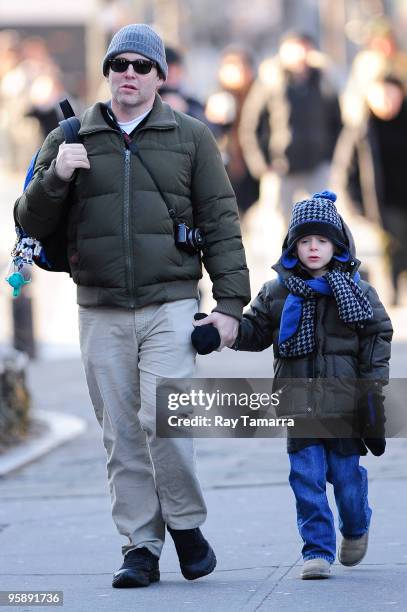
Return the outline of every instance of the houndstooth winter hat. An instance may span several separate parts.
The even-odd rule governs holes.
[[[340,247],[345,247],[346,239],[344,234],[342,222],[334,203],[337,198],[336,194],[330,191],[322,191],[314,194],[311,199],[298,202],[294,205],[288,230],[287,243],[287,250],[291,249],[299,238],[308,235],[321,235],[326,237]]]
[[[103,75],[107,76],[109,66],[108,61],[121,53],[129,52],[138,53],[156,62],[165,80],[168,75],[168,69],[163,41],[151,27],[145,24],[130,24],[120,29],[113,37],[103,60]]]

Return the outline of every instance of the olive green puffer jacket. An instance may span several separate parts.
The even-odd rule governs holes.
[[[84,306],[108,305],[131,308],[197,296],[197,281],[202,276],[200,256],[188,254],[175,246],[173,222],[149,172],[153,174],[170,207],[174,209],[178,220],[183,220],[191,227],[200,227],[207,239],[201,258],[211,278],[218,311],[240,318],[243,307],[250,299],[250,288],[235,198],[215,142],[208,128],[200,122],[182,113],[175,112],[157,95],[151,112],[146,121],[135,134],[134,139],[147,170],[136,155],[126,148],[122,133],[106,122],[101,102],[96,104],[85,112],[79,133],[88,155],[91,170],[79,169],[70,182],[63,182],[55,173],[55,161],[63,136],[61,128],[54,130],[46,139],[37,160],[34,177],[25,192],[16,202],[15,215],[22,228],[29,234],[40,239],[52,234],[68,206],[68,255],[72,278],[78,286],[78,303]]]

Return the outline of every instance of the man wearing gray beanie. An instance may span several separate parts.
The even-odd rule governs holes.
[[[161,438],[156,435],[156,378],[193,378],[196,354],[190,340],[194,316],[198,309],[198,281],[202,276],[201,259],[211,277],[216,308],[201,323],[210,323],[218,329],[222,348],[234,344],[243,308],[251,296],[235,197],[224,168],[218,148],[208,128],[198,120],[173,110],[156,92],[168,75],[163,40],[146,24],[130,24],[115,34],[102,61],[102,70],[112,94],[109,103],[97,103],[85,111],[81,124],[79,143],[67,144],[60,126],[47,137],[38,156],[32,181],[15,205],[15,217],[26,233],[40,240],[51,236],[62,223],[67,231],[69,272],[77,287],[81,351],[91,400],[103,434],[113,518],[119,532],[129,540],[122,548],[124,562],[113,578],[113,587],[144,587],[159,580],[159,559],[167,529],[173,539],[184,578],[191,580],[210,574],[216,566],[215,553],[198,528],[206,519],[206,508],[194,466],[194,451],[192,438]]]
[[[104,58],[102,67],[104,76],[107,77],[109,70],[109,61],[115,57],[130,52],[140,54],[149,59],[155,62],[158,70],[159,76],[165,81],[168,75],[168,68],[165,55],[165,48],[162,40],[150,26],[143,24],[133,24],[124,27],[115,34],[112,39]]]

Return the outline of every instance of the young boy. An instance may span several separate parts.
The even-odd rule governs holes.
[[[260,351],[274,344],[274,378],[295,378],[310,379],[321,378],[368,379],[376,390],[374,398],[379,406],[381,398],[379,380],[385,384],[388,380],[392,324],[373,287],[361,280],[358,270],[360,263],[354,255],[353,239],[335,207],[336,194],[327,191],[313,195],[311,199],[299,202],[294,206],[281,257],[274,268],[279,278],[266,283],[243,317],[234,349],[245,351]],[[384,452],[385,440],[380,438],[341,438],[319,439],[289,437],[287,443],[291,468],[289,480],[296,499],[298,529],[304,542],[302,551],[304,562],[301,574],[302,579],[328,578],[335,558],[336,544],[334,521],[326,496],[326,481],[333,485],[339,517],[339,528],[343,536],[338,556],[344,566],[354,566],[362,560],[367,550],[369,526],[372,512],[367,501],[367,470],[359,464],[359,457],[367,453],[367,447],[377,456]],[[315,414],[321,418],[345,416],[342,396],[328,390],[324,401],[318,405]]]

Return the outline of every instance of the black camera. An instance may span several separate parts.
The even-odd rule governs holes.
[[[199,252],[202,248],[205,242],[204,236],[202,232],[199,228],[190,228],[184,223],[180,223],[175,226],[175,242],[176,246],[184,250],[190,254],[195,254]]]

